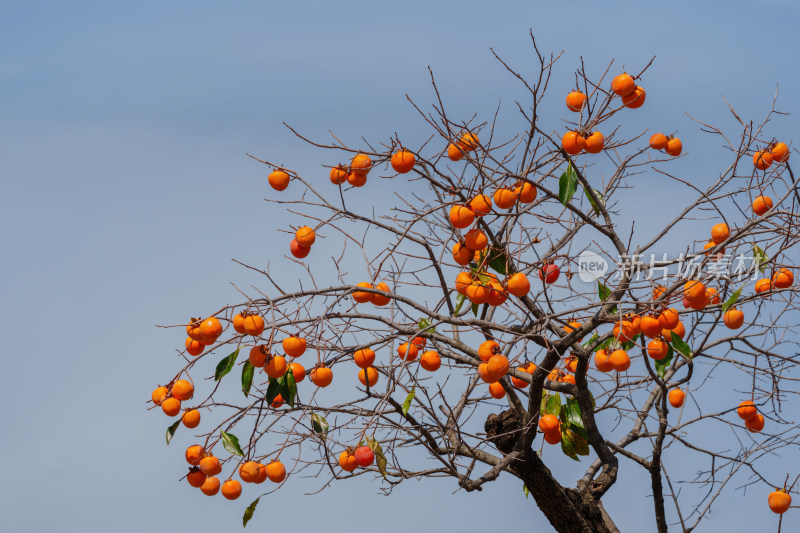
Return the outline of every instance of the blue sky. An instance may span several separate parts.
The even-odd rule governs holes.
[[[186,528],[197,532],[238,526],[247,497],[235,502],[204,498],[179,481],[186,440],[163,446],[164,417],[144,411],[153,384],[178,368],[176,332],[154,328],[238,300],[229,282],[246,286],[259,281],[229,260],[280,262],[287,243],[280,218],[264,204],[265,170],[244,155],[248,151],[324,177],[321,155],[298,141],[280,123],[285,120],[318,139],[331,129],[346,139],[426,138],[427,130],[405,100],[406,92],[427,107],[434,101],[426,66],[433,68],[450,110],[464,119],[475,112],[488,119],[501,99],[506,107],[524,94],[490,54],[489,46],[524,71],[534,68],[527,32],[532,27],[543,51],[565,51],[552,82],[553,95],[567,92],[580,55],[597,75],[612,58],[635,69],[657,56],[648,76],[648,113],[630,121],[631,132],[659,122],[679,131],[688,155],[671,170],[702,179],[717,172],[715,146],[683,112],[722,126],[732,124],[720,97],[723,93],[743,116],[757,120],[767,111],[777,85],[781,87],[778,109],[795,115],[800,82],[793,55],[798,7],[789,2],[619,3],[461,2],[344,2],[41,2],[8,0],[0,4],[0,162],[0,213],[4,259],[0,265],[5,384],[0,388],[5,436],[0,442],[5,466],[0,492],[0,529],[7,531],[132,531]],[[388,532],[446,527],[471,531],[541,519],[532,500],[525,500],[519,482],[506,475],[479,494],[463,494],[452,481],[406,482],[389,498],[377,495],[379,484],[362,478],[318,496],[301,497],[318,486],[313,480],[299,480],[262,502],[252,529],[304,527],[316,520],[332,531],[353,530],[353,513]],[[607,506],[625,532],[652,521],[650,500],[624,496],[649,485],[636,466],[625,464]],[[773,518],[755,493],[732,492],[721,499],[705,530],[753,528]],[[794,121],[790,116],[770,125],[773,135],[789,139]],[[562,107],[544,113],[557,130]],[[650,209],[644,202],[631,207],[633,218]],[[365,189],[363,199],[376,202],[378,195]]]

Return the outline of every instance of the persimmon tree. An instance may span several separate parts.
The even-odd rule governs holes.
[[[434,96],[430,113],[408,99],[430,130],[429,137],[353,145],[334,136],[324,143],[289,130],[322,154],[323,171],[309,177],[279,164],[270,156],[251,156],[269,169],[267,207],[293,236],[284,257],[272,257],[267,265],[243,265],[263,275],[264,287],[238,291],[242,300],[188,322],[183,367],[153,393],[152,402],[178,420],[167,429],[168,444],[182,424],[198,433],[187,450],[188,482],[210,496],[220,491],[230,500],[248,492],[245,526],[262,498],[301,472],[317,477],[320,490],[362,474],[374,477],[383,492],[410,478],[449,477],[464,491],[479,491],[500,476],[514,476],[558,532],[610,532],[619,530],[603,506],[624,470],[643,469],[650,479],[646,486],[625,488],[652,495],[654,529],[691,531],[738,476],[741,488],[755,486],[778,514],[791,506],[791,472],[762,467],[766,458],[798,444],[798,425],[790,420],[797,393],[797,290],[793,280],[799,198],[786,144],[768,134],[775,104],[761,123],[747,122],[730,107],[738,128],[728,132],[695,119],[710,141],[696,153],[718,149],[726,164],[715,176],[700,180],[669,171],[683,148],[676,134],[622,134],[627,115],[648,112],[644,79],[650,64],[628,75],[612,63],[595,79],[581,65],[570,78],[573,90],[551,95],[557,56],[541,54],[531,35],[538,70],[530,80],[496,56],[524,91],[512,114],[463,120],[449,114],[431,73]],[[680,192],[681,206],[657,200],[660,212],[674,211],[667,224],[624,224],[625,198],[660,198],[657,187]],[[569,481],[554,473],[562,461],[582,462],[583,476]],[[544,105],[563,109],[564,122],[547,126],[539,118]],[[338,255],[326,258],[314,249],[317,236],[337,243]],[[358,187],[380,187],[382,202],[365,206]],[[502,137],[498,124],[522,118],[520,132]],[[642,174],[658,175],[659,183],[639,193]],[[680,464],[698,465],[688,477]],[[653,131],[670,131],[671,124],[656,124]],[[258,486],[268,478],[279,485]]]

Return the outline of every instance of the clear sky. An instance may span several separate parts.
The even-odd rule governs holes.
[[[715,146],[683,112],[713,123],[731,125],[721,94],[746,118],[761,119],[780,84],[779,110],[796,114],[800,80],[794,55],[798,5],[789,1],[729,2],[418,2],[116,2],[6,0],[0,4],[0,216],[3,358],[0,523],[3,532],[207,530],[238,527],[248,496],[235,502],[204,497],[181,482],[186,435],[164,446],[165,417],[144,410],[153,385],[178,369],[176,332],[154,328],[239,301],[229,282],[246,286],[258,280],[229,259],[262,264],[265,256],[279,263],[287,245],[281,222],[265,203],[265,170],[244,155],[249,152],[325,178],[318,152],[307,149],[280,124],[283,120],[318,138],[332,128],[346,139],[424,138],[429,133],[405,100],[406,92],[426,106],[434,102],[426,66],[432,67],[451,109],[463,119],[478,111],[487,120],[500,100],[506,105],[525,96],[490,54],[489,46],[523,70],[534,68],[527,30],[532,28],[543,51],[566,51],[552,81],[554,94],[567,93],[580,55],[597,75],[612,58],[635,69],[657,56],[648,76],[647,120],[679,131],[688,155],[672,169],[692,179],[717,173]],[[264,501],[248,529],[289,531],[324,526],[329,531],[487,530],[505,526],[518,530],[548,531],[535,505],[522,494],[521,482],[507,475],[475,494],[459,493],[453,480],[406,482],[389,497],[378,496],[379,483],[363,477],[315,496],[302,496],[319,485],[314,480],[298,479]],[[652,503],[640,494],[648,484],[640,469],[622,460],[621,477],[605,504],[624,532],[652,530]],[[759,530],[764,520],[774,523],[761,491],[728,493],[701,531]],[[772,134],[789,138],[796,122],[790,116],[772,124]],[[644,201],[632,207],[634,215],[650,209]],[[562,108],[552,114],[554,130]]]

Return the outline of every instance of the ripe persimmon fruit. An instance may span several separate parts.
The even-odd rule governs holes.
[[[357,465],[363,467],[368,467],[373,463],[374,459],[374,453],[372,449],[368,446],[361,446],[356,449],[354,454]]]
[[[664,358],[668,353],[669,345],[660,338],[655,338],[648,343],[647,350],[648,354],[652,359],[656,360],[660,360]]]
[[[756,414],[756,415],[745,421],[745,426],[749,431],[754,433],[759,432],[763,429],[765,422],[764,416],[760,414]]]
[[[554,445],[560,443],[562,439],[561,430],[549,432],[544,433],[544,440],[549,444]]]
[[[327,387],[332,381],[333,374],[331,368],[320,366],[315,368],[310,372],[309,377],[314,384],[319,387]]]
[[[252,336],[256,337],[260,336],[263,332],[265,328],[265,321],[263,317],[257,314],[249,314],[244,320],[243,326],[246,334]]]
[[[613,92],[619,96],[624,97],[634,92],[637,87],[633,78],[627,72],[622,74],[618,75],[612,79],[611,87]]]
[[[354,300],[358,303],[363,303],[370,302],[372,298],[372,293],[363,291],[355,291],[352,295]],[[356,287],[369,288],[373,288],[372,284],[368,282],[361,282],[356,285]]]
[[[629,108],[634,109],[641,107],[645,103],[646,95],[645,91],[641,86],[637,86],[633,92],[629,94],[622,97],[622,101],[624,106]]]
[[[526,296],[530,290],[530,282],[525,274],[517,272],[506,280],[506,284],[509,293],[520,298]]]
[[[474,250],[469,249],[464,243],[458,242],[453,245],[452,252],[453,258],[456,263],[462,266],[468,265],[472,260],[474,256]]]
[[[775,273],[772,278],[772,283],[775,288],[782,289],[792,286],[793,282],[793,274],[790,270],[785,268],[781,268],[780,270]]]
[[[487,383],[494,383],[500,379],[489,373],[488,368],[488,363],[485,362],[478,365],[478,373],[481,380]]]
[[[153,390],[151,397],[152,401],[155,405],[160,405],[167,397],[169,392],[167,388],[160,386]]]
[[[187,478],[188,483],[193,487],[198,488],[202,486],[205,481],[207,477],[199,468],[195,466],[190,468]]]
[[[368,348],[360,349],[354,352],[354,361],[356,365],[360,368],[366,368],[372,366],[375,359],[375,353],[372,349]]]
[[[252,347],[249,353],[249,360],[252,365],[257,368],[261,368],[265,366],[267,358],[271,353],[269,349],[266,345],[257,345]]]
[[[203,446],[199,445],[193,445],[188,447],[185,453],[185,457],[187,462],[191,465],[198,465],[202,458],[206,456]]]
[[[288,364],[286,360],[283,356],[273,355],[272,357],[268,357],[264,368],[269,377],[276,379],[282,378],[288,369]]]
[[[768,497],[768,505],[773,512],[777,514],[783,514],[791,507],[792,499],[790,494],[783,489],[779,489],[770,493]]]
[[[420,359],[420,366],[427,371],[433,372],[439,369],[441,365],[441,358],[439,354],[435,351],[430,350],[423,353]]]
[[[476,217],[481,217],[491,213],[492,207],[492,203],[491,199],[488,195],[484,194],[478,194],[469,202],[469,207]]]
[[[360,172],[352,171],[347,174],[347,182],[354,187],[361,187],[365,185],[367,181],[367,172]]]
[[[307,247],[311,247],[315,243],[316,237],[315,231],[311,227],[307,226],[302,226],[296,231],[295,236],[295,240],[302,246]]]
[[[360,370],[358,374],[358,378],[361,383],[366,386],[367,382],[369,382],[369,386],[372,387],[376,384],[378,380],[379,374],[376,369],[371,366]]]
[[[371,303],[377,306],[382,306],[387,305],[391,301],[391,297],[378,294],[372,294]],[[389,287],[387,283],[383,282],[379,282],[375,287],[377,289],[386,292],[391,292]]]
[[[757,408],[752,400],[748,400],[740,403],[737,409],[737,415],[743,420],[748,420],[752,418],[758,414]]]
[[[286,471],[285,467],[281,462],[276,460],[277,461],[273,461],[266,465],[266,470],[268,479],[273,482],[278,483],[282,482],[286,476]]]
[[[676,408],[680,408],[683,404],[685,399],[685,392],[678,388],[674,388],[669,391],[668,396],[668,400],[671,405]]]
[[[499,354],[491,356],[487,363],[487,370],[491,376],[495,377],[498,379],[506,375],[509,369],[509,360],[504,355]]]
[[[513,376],[511,376],[512,383],[516,388],[523,389],[531,385],[526,381]],[[529,373],[526,366],[521,366],[517,368],[520,372]]]
[[[276,168],[273,172],[268,175],[268,182],[272,188],[278,191],[282,191],[286,189],[289,184],[290,178],[288,173],[284,171]]]
[[[406,361],[412,361],[416,359],[418,355],[419,347],[414,343],[408,343],[406,342],[399,345],[397,351],[398,356]]]
[[[517,196],[512,190],[505,188],[500,188],[494,193],[493,198],[494,204],[501,209],[507,209],[511,208],[515,204],[517,200]]]
[[[545,414],[539,419],[538,426],[543,433],[547,433],[552,432],[558,430],[560,426],[560,422],[557,416],[550,414]]]
[[[290,364],[290,368],[293,374],[296,383],[300,383],[304,380],[306,373],[305,368],[299,363],[294,362]]]
[[[489,391],[491,396],[496,399],[501,399],[506,396],[506,392],[501,383],[497,382],[489,384]]]
[[[241,494],[242,490],[241,484],[236,480],[228,480],[223,484],[221,488],[221,492],[224,497],[229,500],[234,500],[238,498]]]
[[[479,145],[480,141],[476,135],[470,132],[466,132],[459,137],[458,143],[459,147],[464,151],[472,151],[476,149]]]
[[[197,341],[187,337],[185,344],[186,350],[189,354],[193,356],[197,356],[201,354],[205,349],[205,345]]]
[[[763,278],[758,280],[755,284],[755,292],[758,293],[766,292],[771,290],[772,282],[769,278]]]
[[[581,134],[575,131],[567,131],[562,138],[562,147],[565,152],[570,155],[578,155],[585,149],[586,139]]]
[[[560,274],[560,270],[558,266],[550,263],[551,264],[546,264],[540,267],[538,271],[539,278],[546,284],[551,284],[556,282]]]
[[[773,202],[771,198],[766,196],[761,195],[756,197],[752,203],[752,208],[755,214],[761,216],[771,209],[773,206]]]
[[[574,112],[580,112],[584,106],[586,102],[586,95],[579,91],[573,91],[567,94],[566,100],[566,104],[569,109]]]
[[[599,132],[594,132],[585,139],[585,144],[584,148],[587,153],[596,154],[602,151],[604,147],[604,136]]]
[[[490,292],[487,287],[478,281],[474,281],[466,288],[466,296],[472,303],[480,305],[483,304],[488,303]]]
[[[203,493],[208,496],[214,496],[219,492],[220,488],[220,482],[218,478],[212,476],[206,478],[204,482],[200,488]]]
[[[338,165],[330,170],[329,176],[330,182],[337,185],[343,183],[347,181],[347,177],[348,173],[345,167],[341,165]]]
[[[489,243],[487,235],[481,230],[477,228],[473,228],[464,236],[465,244],[467,248],[473,251],[480,251],[486,248]]]
[[[391,164],[393,169],[400,174],[408,173],[412,170],[415,163],[415,155],[408,150],[402,149],[393,154],[391,157]]]
[[[201,417],[200,412],[196,409],[191,409],[193,410],[186,411],[182,417],[182,422],[184,426],[191,429],[196,427],[199,425]]]
[[[338,461],[340,466],[343,470],[347,472],[351,472],[355,470],[358,466],[357,461],[356,463],[355,455],[348,450],[344,450],[339,456]]]
[[[371,169],[372,162],[370,157],[365,154],[358,153],[351,161],[350,168],[352,174],[357,174],[365,176]]]
[[[520,202],[520,203],[527,204],[534,202],[538,194],[538,190],[535,186],[528,182],[520,181],[515,186],[513,190],[514,194],[516,195]]]
[[[667,147],[669,139],[662,133],[657,133],[652,135],[649,140],[649,144],[652,149],[659,150],[665,149]]]
[[[448,158],[453,161],[457,161],[462,159],[464,154],[458,147],[455,143],[451,143],[448,145],[447,152]]]
[[[739,310],[734,308],[730,308],[725,312],[723,316],[723,320],[726,326],[730,329],[739,329],[743,325],[744,317],[743,312]]]
[[[479,357],[482,361],[487,362],[493,355],[497,355],[501,354],[498,341],[493,340],[487,340],[479,345],[478,352]]]
[[[623,372],[627,370],[630,366],[631,362],[630,358],[628,354],[625,350],[614,350],[609,357],[609,362],[614,370],[619,372]]]
[[[711,230],[711,234],[712,240],[715,244],[720,244],[729,238],[730,232],[726,223],[720,223],[713,226]]]
[[[753,163],[756,168],[760,170],[765,170],[773,163],[773,158],[771,152],[764,150],[759,150],[754,153],[753,158]]]
[[[198,464],[199,468],[208,476],[215,476],[221,472],[221,465],[219,459],[215,456],[211,455],[207,455],[200,460]]]
[[[660,336],[663,328],[659,320],[653,316],[643,316],[640,321],[640,328],[643,335],[651,339]],[[630,338],[630,336],[626,333],[626,337]],[[622,342],[628,342],[627,340]]]
[[[600,349],[595,353],[594,360],[596,368],[601,372],[605,373],[609,372],[614,369],[609,359],[609,355],[606,350]]]
[[[451,207],[449,214],[450,223],[457,229],[462,229],[471,225],[475,219],[475,213],[468,207],[461,205],[456,205]]]
[[[676,157],[680,155],[682,151],[682,141],[678,138],[670,138],[665,149],[666,153],[671,156]]]
[[[241,465],[239,469],[239,475],[242,480],[249,483],[254,483],[258,478],[260,469],[258,463],[254,461],[248,461]]]
[[[164,413],[168,416],[173,417],[177,415],[180,411],[181,407],[181,402],[178,398],[170,397],[163,400],[160,404]]]
[[[790,154],[788,146],[785,143],[779,142],[773,145],[770,152],[774,162],[779,163],[788,160]]]
[[[296,258],[301,259],[306,257],[310,252],[311,248],[302,246],[298,243],[296,239],[292,239],[290,243],[290,253]]]
[[[287,355],[294,358],[300,357],[306,351],[307,345],[307,341],[303,338],[295,336],[290,336],[282,341],[282,348]]]

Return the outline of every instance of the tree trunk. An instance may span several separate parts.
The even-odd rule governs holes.
[[[540,509],[558,533],[614,533],[619,531],[604,510],[600,502],[588,491],[583,493],[578,490],[561,486],[537,454],[529,446],[521,455],[520,459],[510,466],[514,473],[524,482]],[[522,424],[513,411],[509,410],[502,413],[489,415],[484,425],[489,439],[501,453],[507,454],[514,450],[521,432]]]

